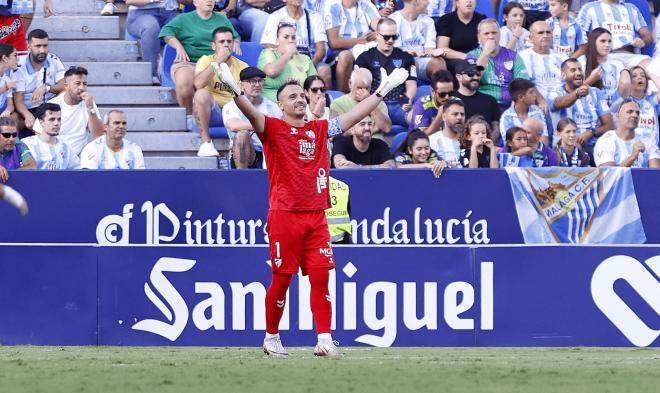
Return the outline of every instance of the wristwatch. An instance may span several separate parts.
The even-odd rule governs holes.
[[[97,112],[95,108],[89,108],[88,111],[90,115],[97,115]]]
[[[51,86],[47,84],[45,85],[46,87],[46,92],[50,92],[51,90]]]

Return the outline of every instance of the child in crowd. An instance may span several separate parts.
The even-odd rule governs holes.
[[[500,28],[500,46],[519,52],[529,47],[531,47],[529,37],[530,34],[528,30],[523,27],[525,16],[523,6],[517,2],[508,2],[503,9],[503,17],[506,25]]]
[[[553,40],[552,50],[556,53],[563,57],[564,60],[570,57],[576,59],[586,53],[587,45],[587,36],[580,26],[575,18],[571,16],[569,11],[572,0],[549,0],[549,9],[551,17],[546,20],[552,32]]]
[[[398,167],[403,168],[427,168],[431,169],[435,177],[439,177],[446,165],[445,161],[439,158],[438,154],[430,148],[429,137],[424,132],[419,129],[414,129],[408,134],[406,142],[402,147],[400,152],[394,157]]]
[[[522,127],[512,127],[507,130],[505,146],[502,152],[498,153],[498,156],[500,167],[533,167],[534,161],[532,155],[533,149],[528,146],[527,132]]]
[[[590,166],[590,160],[589,155],[577,146],[577,126],[575,121],[569,118],[562,118],[557,125],[557,133],[559,137],[559,141],[555,149],[556,158],[560,167],[585,167]]]
[[[499,163],[497,156],[498,149],[488,137],[491,131],[490,126],[486,120],[481,115],[476,115],[468,119],[460,136],[461,148],[460,162],[464,168],[499,168]]]

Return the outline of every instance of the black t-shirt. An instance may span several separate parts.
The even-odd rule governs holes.
[[[490,95],[478,92],[471,96],[465,96],[456,91],[454,93],[454,97],[460,98],[465,103],[465,116],[466,122],[472,115],[480,115],[484,117],[486,121],[491,125],[493,121],[499,121],[501,114],[497,101]]]
[[[410,75],[407,80],[417,81],[417,76],[414,57],[413,56],[397,47],[393,48],[393,52],[390,56],[386,56],[375,47],[373,47],[359,55],[355,62],[357,66],[368,69],[372,74],[372,81],[371,92],[373,93],[380,84],[380,79],[381,75],[380,70],[381,67],[385,69],[388,75],[396,68],[403,68],[408,70]],[[384,101],[395,101],[404,103],[408,103],[408,99],[405,96],[405,82],[394,89],[384,97]]]
[[[490,168],[490,149],[484,145],[482,153],[477,152],[477,156],[478,168]],[[469,163],[471,152],[470,148],[461,148],[460,157],[460,161],[461,165],[465,168],[469,168]]]
[[[356,149],[353,143],[353,136],[349,135],[336,137],[333,144],[331,165],[334,169],[334,156],[338,154],[345,156],[347,160],[359,165],[378,165],[392,159],[387,143],[379,139],[372,139],[366,152],[361,152]]]
[[[486,18],[485,15],[475,12],[470,22],[466,25],[459,19],[456,11],[441,16],[436,25],[436,32],[438,36],[445,36],[450,38],[449,48],[461,52],[466,53],[478,47],[477,28],[480,21]]]

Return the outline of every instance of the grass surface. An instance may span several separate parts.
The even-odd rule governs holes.
[[[140,347],[0,347],[0,392],[215,392],[351,392],[624,392],[660,392],[660,349],[579,348],[341,348],[345,356],[340,359],[314,358],[311,348],[288,348],[291,355],[288,359],[267,358],[258,348]]]

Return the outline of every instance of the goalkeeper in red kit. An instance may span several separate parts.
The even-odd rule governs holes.
[[[307,105],[303,89],[296,81],[285,82],[277,91],[278,105],[283,114],[282,119],[266,116],[259,112],[243,94],[224,62],[217,71],[219,77],[234,90],[236,104],[249,121],[263,144],[269,180],[269,211],[267,221],[270,255],[272,267],[272,280],[266,294],[265,304],[266,316],[266,335],[263,345],[264,353],[285,358],[288,354],[281,343],[278,327],[284,310],[287,292],[293,275],[301,269],[304,275],[308,275],[311,285],[311,297],[310,302],[318,338],[314,353],[318,356],[341,356],[331,337],[332,306],[328,288],[329,270],[335,267],[329,233],[324,211],[330,206],[328,189],[329,161],[327,145],[328,139],[340,134],[370,114],[382,100],[387,93],[407,79],[409,73],[404,69],[396,69],[389,75],[381,68],[381,84],[372,95],[355,106],[351,111],[330,120],[305,121]],[[266,74],[255,68],[255,77],[263,79]]]

